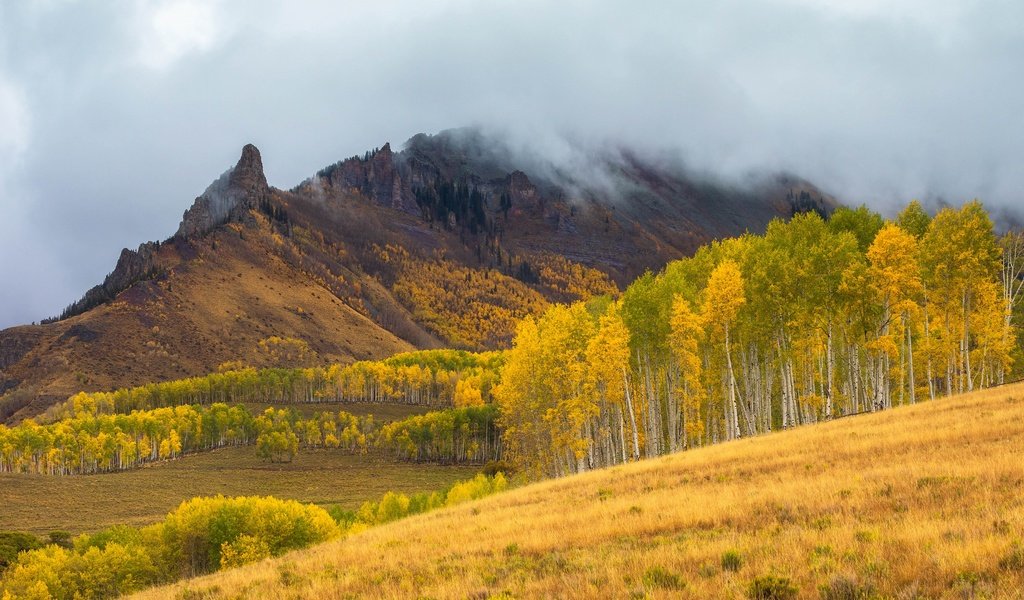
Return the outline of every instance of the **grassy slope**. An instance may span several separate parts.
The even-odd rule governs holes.
[[[339,598],[357,596],[485,597],[507,591],[518,597],[626,597],[632,594],[668,597],[680,593],[644,582],[643,575],[655,566],[686,580],[685,597],[743,597],[752,578],[770,573],[791,578],[803,597],[819,598],[819,587],[841,578],[857,585],[871,584],[883,597],[1020,597],[1024,592],[1024,555],[1011,560],[1014,541],[1024,536],[1024,384],[1010,387],[735,442],[575,477],[540,483],[465,505],[404,520],[345,539],[231,571],[144,593],[143,597],[178,597],[184,587],[202,594],[191,597]],[[743,563],[737,572],[722,570],[722,553],[738,550]]]
[[[123,523],[140,526],[159,521],[183,501],[196,496],[223,495],[266,495],[321,504],[340,504],[352,510],[367,500],[377,500],[385,491],[393,490],[408,493],[439,490],[456,481],[472,477],[479,468],[413,464],[391,461],[374,455],[352,456],[329,450],[303,450],[290,464],[269,464],[256,459],[254,448],[250,446],[203,453],[134,470],[110,474],[64,477],[0,474],[0,530],[28,531],[43,534],[53,530],[92,531]]]
[[[201,453],[128,471],[107,474],[64,477],[0,473],[0,531],[26,531],[42,534],[55,530],[66,530],[74,533],[94,531],[118,524],[146,525],[160,520],[181,502],[192,497],[214,495],[267,495],[321,504],[339,504],[352,509],[391,490],[412,493],[442,489],[454,482],[471,477],[478,471],[478,467],[457,467],[397,462],[374,453],[364,456],[353,456],[330,450],[302,450],[291,464],[270,464],[257,459],[253,445]],[[390,421],[428,412],[428,407],[391,404],[352,403],[313,403],[273,406],[296,409],[306,418],[318,412],[343,410],[356,415],[373,415],[379,421]],[[245,403],[246,408],[258,413],[273,405],[265,403]]]

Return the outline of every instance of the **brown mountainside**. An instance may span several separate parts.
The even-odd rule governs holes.
[[[59,318],[44,324],[11,328],[0,332],[0,422],[32,415],[79,390],[107,389],[206,373],[230,364],[294,366],[377,358],[416,348],[452,346],[474,349],[501,347],[509,342],[516,321],[551,302],[615,292],[646,269],[655,269],[714,238],[763,229],[770,220],[807,210],[831,211],[835,201],[798,179],[779,176],[756,189],[736,189],[699,181],[673,169],[653,165],[625,151],[594,156],[588,172],[573,174],[514,155],[476,130],[454,130],[433,136],[417,135],[397,154],[388,146],[332,165],[288,192],[267,186],[258,149],[246,145],[239,162],[197,198],[172,238],[123,251],[113,272]]]

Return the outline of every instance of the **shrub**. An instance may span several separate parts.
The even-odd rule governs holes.
[[[747,596],[752,600],[789,600],[796,597],[798,591],[796,587],[792,585],[788,578],[777,577],[773,575],[767,575],[754,578],[748,587]]]
[[[16,561],[19,553],[25,551],[37,549],[42,546],[40,540],[33,535],[27,533],[13,532],[0,532],[0,571]]]
[[[463,482],[457,483],[448,491],[445,504],[447,507],[467,501],[484,497],[491,494],[501,492],[507,488],[507,481],[502,473],[498,473],[494,478],[489,478],[482,474],[477,475],[474,479]]]
[[[685,588],[686,584],[684,580],[678,575],[667,570],[659,566],[655,566],[646,570],[642,578],[644,586],[650,588],[656,588],[672,590],[681,590]]]
[[[67,549],[73,548],[72,537],[71,532],[60,530],[50,531],[48,535],[49,543],[57,545]]]
[[[999,565],[1000,569],[1007,571],[1015,570],[1016,571],[1024,571],[1024,545],[1018,542],[1013,544],[1007,554],[1000,560]]]
[[[507,476],[513,475],[515,470],[511,464],[503,460],[491,460],[486,463],[481,472],[486,476],[493,477],[499,473],[502,473]]]
[[[824,584],[819,587],[819,590],[822,600],[870,600],[878,597],[874,587],[870,584],[863,584],[858,582],[856,578],[840,575],[832,578],[828,584]]]
[[[741,568],[743,560],[741,554],[736,550],[728,550],[722,554],[721,561],[722,570],[736,572]]]
[[[388,491],[382,498],[377,507],[375,523],[384,523],[402,518],[409,514],[410,500],[406,495]]]
[[[255,536],[244,534],[232,541],[222,543],[221,550],[220,568],[223,569],[235,567],[258,561],[271,556],[270,548],[266,541]]]
[[[103,549],[93,546],[81,554],[53,545],[22,554],[17,562],[5,574],[3,581],[3,592],[15,598],[97,599],[114,597],[135,591],[159,581],[159,574],[149,554],[142,548],[127,548],[117,543],[110,543]]]
[[[196,498],[185,502],[167,517],[155,533],[160,540],[161,562],[170,574],[187,576],[213,571],[221,565],[221,550],[225,543],[233,543],[243,535],[253,536],[264,541],[273,556],[337,536],[340,531],[331,516],[321,508],[292,501],[266,497],[250,497],[228,498],[219,496],[211,498]]]

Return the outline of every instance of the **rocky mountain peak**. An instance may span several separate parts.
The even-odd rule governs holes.
[[[257,147],[252,144],[247,144],[243,147],[241,156],[235,167],[231,170],[230,185],[246,192],[261,195],[269,188],[264,174],[261,156]]]
[[[184,214],[182,221],[177,232],[177,236],[187,238],[200,236],[250,209],[256,208],[269,197],[270,190],[264,174],[260,151],[251,143],[243,147],[240,159],[235,166],[224,173],[207,188]]]

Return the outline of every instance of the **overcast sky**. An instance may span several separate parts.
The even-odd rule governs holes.
[[[885,208],[914,197],[941,197],[955,203],[978,196],[991,205],[1024,205],[1024,7],[1022,0],[715,0],[683,2],[625,2],[500,0],[315,2],[0,0],[0,328],[55,314],[110,272],[121,248],[170,236],[193,198],[235,161],[247,141],[260,147],[270,184],[287,189],[327,164],[390,141],[397,146],[413,134],[472,124],[495,127],[549,149],[563,136],[680,151],[694,167],[728,175],[787,168],[849,201]]]

